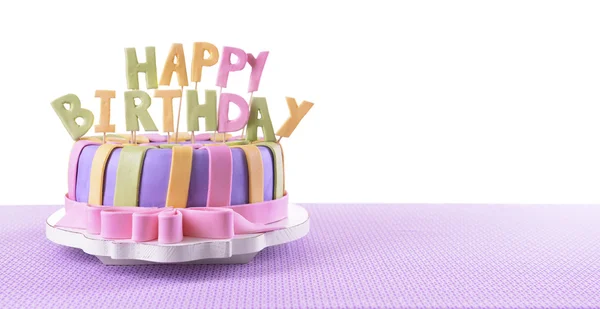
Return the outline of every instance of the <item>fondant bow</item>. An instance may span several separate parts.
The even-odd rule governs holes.
[[[165,244],[176,243],[182,241],[184,236],[199,238],[224,239],[231,239],[235,235],[268,232],[286,227],[284,222],[279,222],[287,217],[287,194],[282,198],[266,202],[222,207],[164,208],[130,207],[95,206],[72,200],[65,196],[65,215],[55,226],[79,229],[85,229],[88,233],[101,236],[106,239],[130,239],[137,242],[142,242],[156,240],[160,243]]]

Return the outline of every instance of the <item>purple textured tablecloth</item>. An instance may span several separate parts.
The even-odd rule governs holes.
[[[507,308],[600,308],[600,205],[355,205],[313,204],[305,205],[311,214],[311,231],[307,237],[293,243],[266,249],[247,265],[176,265],[104,266],[99,260],[79,250],[55,245],[45,238],[44,220],[59,206],[13,206],[0,208],[3,214],[0,218],[0,258],[1,268],[0,307],[5,308],[168,308],[405,308],[467,308],[484,307]]]

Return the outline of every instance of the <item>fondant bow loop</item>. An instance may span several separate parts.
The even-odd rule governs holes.
[[[183,208],[179,210],[184,214],[183,219],[183,224],[182,229],[185,236],[202,238],[225,239],[231,239],[234,235],[234,214],[233,210],[226,208],[197,207],[198,208]]]

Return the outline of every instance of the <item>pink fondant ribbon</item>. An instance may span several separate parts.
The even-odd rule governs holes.
[[[71,199],[75,199],[76,186],[77,176],[78,163],[80,155],[82,151],[86,146],[100,143],[96,141],[82,140],[78,140],[80,141],[75,142],[72,149],[70,156],[68,170],[68,191],[67,196]]]
[[[140,136],[144,136],[148,138],[149,142],[167,142],[167,137],[163,135],[155,133],[149,133],[145,134],[140,134]]]
[[[232,177],[233,176],[232,157],[231,150],[229,146],[223,144],[204,148],[208,151],[209,164],[208,171],[209,182],[208,182],[207,207],[212,207],[229,206],[231,203]]]
[[[198,141],[209,141],[211,138],[213,134],[209,133],[203,133],[199,134],[195,134],[195,140]]]
[[[65,215],[55,226],[85,230],[90,234],[98,235],[105,239],[130,239],[137,242],[142,242],[156,240],[162,244],[178,243],[183,240],[183,236],[199,238],[222,239],[231,239],[235,235],[249,234],[266,232],[280,229],[284,227],[284,223],[279,221],[287,218],[288,198],[287,195],[280,199],[258,203],[225,207],[200,207],[176,209],[172,208],[121,207],[103,206],[92,206],[85,203],[75,201],[65,196]]]

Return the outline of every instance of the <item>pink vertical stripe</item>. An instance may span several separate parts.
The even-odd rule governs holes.
[[[230,148],[226,145],[219,145],[204,148],[208,151],[209,164],[208,175],[209,173],[208,182],[207,207],[230,206],[231,202],[232,178],[233,169],[232,166],[232,156]]]

